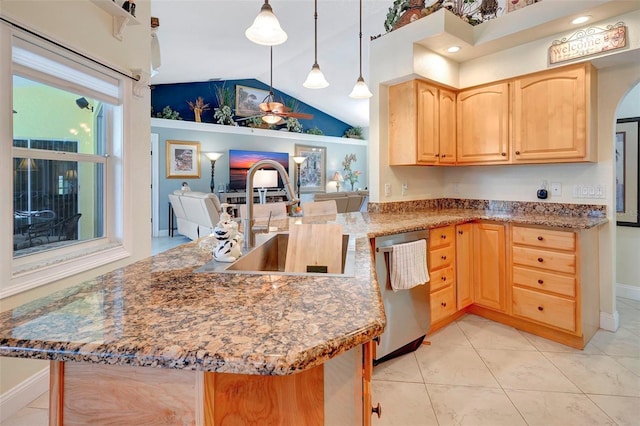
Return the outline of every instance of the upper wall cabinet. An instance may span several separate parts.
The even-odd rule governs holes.
[[[585,161],[594,161],[596,152],[590,126],[595,120],[595,112],[590,108],[595,108],[596,102],[592,101],[591,96],[595,96],[596,70],[589,64],[579,64],[534,74],[516,79],[513,85],[513,159],[514,163]]]
[[[427,165],[455,163],[455,102],[456,96],[454,92],[420,80],[412,80],[389,87],[389,165]]]
[[[596,117],[596,71],[589,62],[562,67],[491,84],[471,88],[455,92],[424,81],[414,80],[389,87],[389,165],[454,165],[547,163],[596,161],[595,137]]]
[[[509,163],[509,83],[502,83],[462,91],[458,93],[457,102],[457,142],[457,157],[458,163]]]

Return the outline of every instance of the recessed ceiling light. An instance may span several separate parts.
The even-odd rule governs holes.
[[[447,49],[447,52],[451,53],[455,53],[461,50],[462,49],[458,46],[452,46]]]
[[[587,16],[580,16],[572,20],[571,23],[575,25],[583,24],[591,19],[591,16],[589,15],[585,15]]]

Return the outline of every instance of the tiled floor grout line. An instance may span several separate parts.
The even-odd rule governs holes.
[[[500,389],[516,411],[521,417],[525,425],[529,425],[521,411],[508,395],[508,394],[485,360],[478,351],[478,348],[475,347],[467,335],[460,326],[460,329],[472,348],[485,366],[498,385]],[[536,347],[529,342],[534,348]],[[525,338],[525,340],[529,340]]]

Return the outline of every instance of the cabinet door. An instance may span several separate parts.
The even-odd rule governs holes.
[[[417,80],[413,80],[395,85],[389,87],[389,165],[414,165],[417,161],[416,155],[417,149],[417,113],[416,90]]]
[[[539,73],[514,80],[514,161],[535,162],[569,159],[573,161],[586,159],[589,149],[589,108],[590,98],[589,87],[591,66],[587,63]]]
[[[455,92],[443,89],[439,89],[439,164],[454,164],[456,160],[456,96]]]
[[[474,228],[474,262],[473,266],[474,274],[474,303],[495,310],[506,311],[506,259],[505,225],[486,223],[475,223]]]
[[[503,83],[460,92],[457,97],[457,163],[504,163],[510,161],[509,152],[509,83]]]
[[[471,223],[456,225],[456,245],[457,293],[457,309],[460,310],[473,303],[473,229]]]
[[[438,96],[438,88],[423,81],[417,81],[417,159],[419,163],[425,163],[432,164],[437,163],[439,147],[439,123]]]

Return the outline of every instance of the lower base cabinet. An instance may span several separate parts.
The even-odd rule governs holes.
[[[549,228],[542,226],[525,226],[483,221],[455,225],[455,285],[445,285],[441,278],[446,276],[446,270],[440,262],[444,238],[436,239],[430,258],[438,269],[431,271],[431,304],[432,332],[451,322],[466,312],[473,313],[582,350],[599,327],[598,231],[594,229],[576,231]]]
[[[371,377],[373,365],[372,343],[368,342],[333,358],[321,365],[288,376],[267,376],[205,372],[186,370],[54,361],[50,362],[50,425],[92,424],[185,425],[299,424],[310,425],[370,425],[372,412],[371,395]]]

